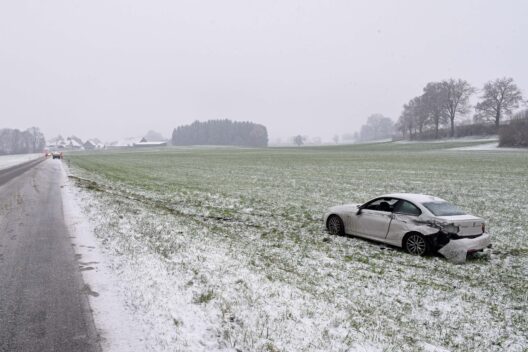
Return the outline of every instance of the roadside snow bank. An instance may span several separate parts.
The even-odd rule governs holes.
[[[464,147],[454,148],[451,150],[472,151],[500,151],[505,152],[510,151],[528,151],[528,149],[518,148],[513,148],[499,147],[499,143],[498,142],[494,142],[492,143],[485,143],[472,146]]]
[[[393,143],[400,144],[432,144],[460,142],[476,142],[489,143],[498,141],[498,136],[493,136],[482,138],[477,138],[469,136],[468,137],[456,138],[448,138],[433,140],[400,140]]]
[[[20,154],[16,155],[1,155],[0,158],[0,170],[4,169],[33,160],[40,158],[38,157],[43,157],[43,154]]]
[[[75,191],[67,176],[66,172],[63,167],[62,194],[64,216],[76,254],[93,314],[96,327],[101,339],[102,351],[123,352],[148,350],[141,339],[144,334],[134,323],[130,314],[122,304],[123,299],[117,289],[116,283],[117,279],[113,273],[116,268],[110,267],[107,259],[100,250],[89,223],[83,214],[77,202]]]

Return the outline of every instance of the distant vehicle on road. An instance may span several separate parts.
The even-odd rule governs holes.
[[[55,152],[57,151],[51,153],[53,159],[62,159],[63,157],[63,153],[61,152]]]
[[[400,247],[412,254],[422,256],[437,251],[447,256],[445,251],[462,253],[464,257],[469,253],[481,251],[487,247],[491,247],[491,236],[485,230],[485,222],[482,218],[467,214],[454,205],[440,198],[428,195],[404,193],[382,195],[363,204],[350,204],[331,207],[324,216],[324,221],[329,232],[335,235],[354,235]]]

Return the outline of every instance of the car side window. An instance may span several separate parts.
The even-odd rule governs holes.
[[[397,206],[395,212],[401,214],[417,216],[421,215],[421,210],[418,208],[413,204],[407,201],[401,201]]]
[[[394,209],[395,204],[399,201],[398,200],[393,198],[380,198],[369,203],[364,206],[363,209],[378,211],[392,212]]]

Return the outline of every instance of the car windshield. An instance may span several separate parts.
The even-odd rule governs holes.
[[[422,204],[432,213],[436,216],[446,216],[461,215],[465,215],[467,214],[456,206],[447,202],[427,202]]]

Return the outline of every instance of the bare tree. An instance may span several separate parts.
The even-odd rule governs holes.
[[[441,83],[444,91],[440,95],[445,99],[442,104],[445,111],[445,114],[449,119],[451,127],[451,137],[454,137],[455,133],[455,126],[454,121],[457,114],[466,115],[469,111],[469,97],[476,92],[476,89],[470,85],[467,81],[460,79],[456,80],[452,79],[441,81]]]
[[[298,135],[293,138],[294,145],[295,143],[298,146],[300,146],[304,144],[304,142],[305,138],[303,136],[299,135]]]
[[[415,116],[412,104],[412,99],[408,104],[404,104],[403,110],[396,124],[397,129],[402,132],[404,138],[408,137],[411,141],[413,138],[413,133],[416,133],[416,116]]]
[[[422,134],[423,130],[427,125],[431,121],[429,112],[425,103],[426,99],[422,96],[414,97],[409,103],[410,107],[414,116],[415,122],[417,128],[419,133]]]
[[[413,132],[415,136],[417,133],[421,135],[425,127],[432,121],[430,112],[426,103],[426,99],[423,95],[411,99],[408,103],[404,105],[404,109],[400,118],[399,122],[398,127],[407,129],[406,130],[409,134],[409,138],[413,140]]]
[[[475,106],[476,113],[475,118],[476,120],[487,121],[491,120],[495,122],[495,126],[498,127],[502,118],[505,116],[509,116],[512,114],[513,110],[518,108],[523,99],[521,91],[514,82],[512,78],[506,77],[487,82],[484,86],[481,101]]]
[[[439,135],[439,126],[447,121],[447,116],[446,112],[444,108],[444,103],[447,99],[447,94],[446,90],[444,86],[441,82],[429,82],[424,89],[424,93],[421,97],[421,104],[423,104],[424,111],[426,111],[434,126],[435,130],[435,138],[438,139]]]
[[[360,139],[364,141],[371,140],[381,139],[391,137],[394,129],[394,123],[391,119],[380,114],[374,114],[369,116],[366,124],[362,126],[360,133]]]

